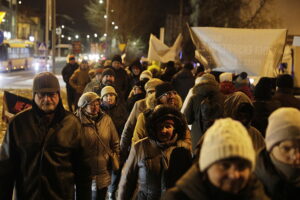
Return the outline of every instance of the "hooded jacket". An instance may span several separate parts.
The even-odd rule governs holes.
[[[111,172],[112,166],[110,166],[111,162],[110,163],[110,158],[106,149],[104,148],[108,147],[110,151],[119,155],[119,150],[120,148],[119,143],[119,139],[117,131],[115,127],[111,118],[106,114],[102,113],[94,120],[90,119],[84,112],[81,108],[76,114],[79,118],[83,127],[84,132],[87,138],[87,145],[90,150],[91,158],[91,162],[92,175],[96,175],[96,180],[97,188],[101,189],[108,186],[111,181]],[[103,148],[103,142],[107,146]],[[98,136],[101,138],[102,142],[100,142]]]
[[[90,199],[90,187],[91,181],[90,177],[89,156],[87,153],[87,148],[85,142],[85,137],[82,131],[79,120],[72,114],[64,110],[61,99],[56,109],[54,119],[48,127],[43,120],[43,113],[33,101],[33,107],[16,115],[9,124],[0,152],[0,199],[11,199],[14,183],[15,182],[16,193],[17,199],[39,200],[46,199],[69,200],[74,199],[74,185],[76,185],[76,195],[78,200]]]
[[[153,118],[158,118],[150,113],[149,120],[146,124],[147,129],[149,133],[149,137],[143,138],[132,147],[128,158],[123,169],[122,175],[119,187],[118,199],[123,200],[131,199],[138,183],[137,199],[141,200],[145,199],[152,200],[160,199],[162,191],[173,186],[178,179],[191,165],[191,154],[190,147],[187,143],[183,141],[186,133],[187,125],[183,116],[177,116],[178,122],[176,125],[176,132],[173,138],[167,143],[160,143],[157,138],[155,131],[153,129]],[[157,115],[160,116],[162,112]],[[179,166],[176,164],[181,163]]]
[[[193,149],[195,148],[199,140],[204,133],[207,128],[203,120],[200,116],[201,114],[201,102],[207,97],[209,97],[213,99],[220,104],[221,108],[220,112],[223,113],[224,99],[225,98],[223,94],[219,91],[219,89],[218,85],[216,81],[204,81],[194,86],[193,91],[193,95],[187,105],[187,106],[183,112],[185,115],[187,119],[188,124],[192,124],[192,128],[191,132],[192,138],[192,143]],[[206,118],[212,118],[212,115],[207,115]]]
[[[297,187],[294,185],[285,180],[285,178],[279,172],[275,167],[271,160],[270,156],[266,149],[262,149],[258,155],[257,159],[257,163],[255,171],[256,176],[258,177],[263,184],[265,188],[266,193],[269,195],[272,200],[292,200],[297,199],[298,196],[299,198],[300,192],[300,187]]]
[[[200,200],[198,199],[205,200],[269,200],[269,198],[265,195],[262,184],[258,180],[256,177],[252,176],[249,181],[246,187],[241,191],[237,194],[230,194],[223,191],[217,188],[210,183],[205,177],[204,173],[201,173],[198,165],[194,164],[187,173],[186,173],[177,181],[176,186],[172,188],[166,192],[162,199],[165,200]]]

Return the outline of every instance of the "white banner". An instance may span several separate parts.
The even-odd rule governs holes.
[[[228,28],[198,27],[192,27],[190,30],[191,37],[196,47],[195,57],[203,64],[207,67],[220,71],[224,71],[238,73],[244,71],[253,76],[264,76],[273,77],[278,74],[278,66],[281,60],[286,40],[287,30],[285,29],[250,29]]]
[[[180,33],[177,38],[172,47],[169,47],[163,43],[163,42],[153,35],[151,33],[150,37],[149,44],[148,56],[148,60],[152,60],[164,63],[166,63],[169,61],[174,61],[179,60],[179,54],[181,50],[181,45],[183,37]]]

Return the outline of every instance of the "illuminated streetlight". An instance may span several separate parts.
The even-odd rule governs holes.
[[[68,37],[69,42],[72,38],[70,37]]]
[[[29,36],[29,41],[34,42],[35,39],[34,36]]]
[[[99,3],[102,4],[103,4],[103,0],[99,0]]]
[[[63,25],[61,25],[61,28],[64,29],[66,27]]]
[[[116,26],[113,28],[117,30],[117,29],[120,27]]]
[[[18,4],[21,5],[22,3],[22,1],[18,1]]]
[[[113,21],[112,24],[113,25],[116,23]]]
[[[61,38],[64,38],[66,36],[62,35],[61,34]]]
[[[78,39],[79,37],[79,35],[75,35],[75,38]]]
[[[89,39],[90,37],[90,35],[85,36]]]
[[[105,32],[103,36],[106,37],[107,37],[107,34]]]
[[[98,37],[97,33],[95,33],[94,36],[96,39]]]
[[[105,20],[107,17],[107,15],[104,15]]]

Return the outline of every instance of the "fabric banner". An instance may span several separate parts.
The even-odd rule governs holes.
[[[32,101],[24,97],[19,96],[4,90],[3,101],[2,120],[6,122],[7,122],[16,114],[27,108],[31,107],[32,105]]]
[[[244,71],[253,76],[262,76],[273,77],[278,75],[278,67],[281,61],[286,41],[287,29],[252,29],[230,28],[199,27],[192,27],[190,30],[191,37],[196,48],[195,57],[208,68],[214,69],[220,71],[224,71],[236,73],[239,73]]]
[[[172,46],[173,47],[169,47],[156,37],[155,36],[151,34],[150,36],[149,45],[148,56],[148,60],[158,61],[159,62],[166,63],[169,61],[174,61],[179,60],[179,54],[182,48],[181,43],[182,45],[182,40],[183,38],[181,34],[179,34],[176,40]]]

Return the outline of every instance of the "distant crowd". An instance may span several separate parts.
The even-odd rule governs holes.
[[[61,72],[66,84],[68,111],[62,105],[59,82],[54,74],[46,71],[36,75],[33,82],[33,106],[17,115],[10,121],[0,152],[0,199],[12,199],[13,188],[17,199],[58,199],[129,200],[133,199],[144,200],[172,199],[246,200],[285,200],[298,199],[300,195],[300,102],[294,95],[294,78],[288,74],[282,74],[275,78],[261,77],[254,86],[247,73],[216,72],[192,63],[181,63],[170,61],[166,63],[142,63],[137,59],[128,66],[124,65],[121,56],[115,55],[111,59],[92,65],[84,59],[78,65],[75,56],[69,56],[68,62]]]

